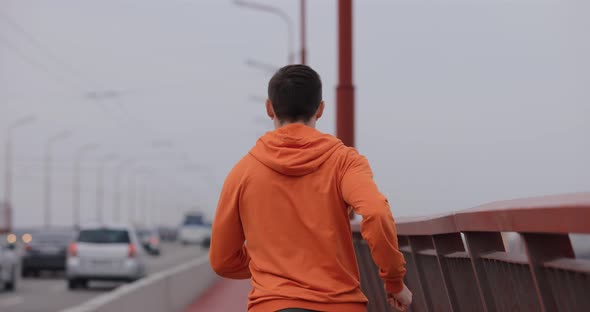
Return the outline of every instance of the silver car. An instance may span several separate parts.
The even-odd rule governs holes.
[[[89,280],[125,281],[131,282],[146,276],[146,267],[142,248],[133,228],[129,226],[107,225],[81,227],[77,239],[69,245],[66,269],[66,274],[69,288],[74,289],[79,287],[86,288]]]
[[[4,242],[0,242],[0,290],[5,289],[11,291],[15,290],[16,285],[19,274],[17,273],[19,270],[19,264],[20,260],[16,251],[16,247],[13,242],[8,244],[4,244]]]

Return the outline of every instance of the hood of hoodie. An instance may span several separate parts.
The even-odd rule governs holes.
[[[256,159],[268,167],[282,174],[290,176],[302,176],[315,171],[332,155],[334,151],[344,145],[340,140],[331,135],[322,133],[313,128],[300,124],[292,124],[280,128],[274,131],[268,132],[259,139],[256,144],[249,152]]]

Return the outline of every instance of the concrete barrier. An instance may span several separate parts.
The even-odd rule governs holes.
[[[122,286],[115,290],[95,298],[79,306],[67,309],[62,312],[147,312],[181,312],[217,279],[209,264],[208,255],[204,255],[198,259],[168,270],[156,273],[134,283]]]

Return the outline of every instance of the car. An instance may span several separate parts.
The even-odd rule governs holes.
[[[21,272],[24,277],[32,275],[37,276],[43,271],[65,271],[68,245],[74,240],[76,233],[74,230],[53,230],[39,230],[29,235],[28,242],[24,243],[23,253],[21,263]]]
[[[203,215],[196,213],[191,213],[186,215],[181,226],[179,230],[178,238],[180,242],[184,245],[194,244],[198,244],[205,248],[209,248],[210,243],[211,231],[211,225],[205,222]]]
[[[167,241],[172,242],[177,240],[178,233],[178,229],[176,227],[168,226],[162,226],[158,228],[159,235],[162,240],[163,241]]]
[[[160,238],[159,234],[157,230],[148,228],[148,229],[137,229],[137,235],[145,250],[149,253],[153,255],[160,255],[161,252],[160,247]]]
[[[9,234],[4,237],[0,243],[0,289],[3,288],[9,291],[14,291],[16,287],[18,278],[19,264],[20,263],[18,254],[16,251],[16,245],[17,239],[15,234]]]
[[[147,276],[144,251],[133,227],[128,225],[91,225],[81,227],[75,241],[71,243],[69,247],[66,268],[66,276],[69,289],[86,288],[90,280],[100,280],[132,282]]]

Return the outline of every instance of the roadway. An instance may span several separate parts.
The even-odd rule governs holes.
[[[33,278],[19,279],[16,292],[0,292],[0,311],[5,312],[56,312],[82,303],[94,297],[98,296],[114,289],[122,283],[98,282],[91,282],[88,289],[69,291],[62,274],[56,276],[50,275],[43,275],[37,278]],[[149,273],[153,273],[164,270],[194,259],[202,255],[206,252],[197,246],[190,246],[184,247],[178,244],[169,243],[162,246],[162,254],[158,257],[145,256],[148,258],[147,264]]]

